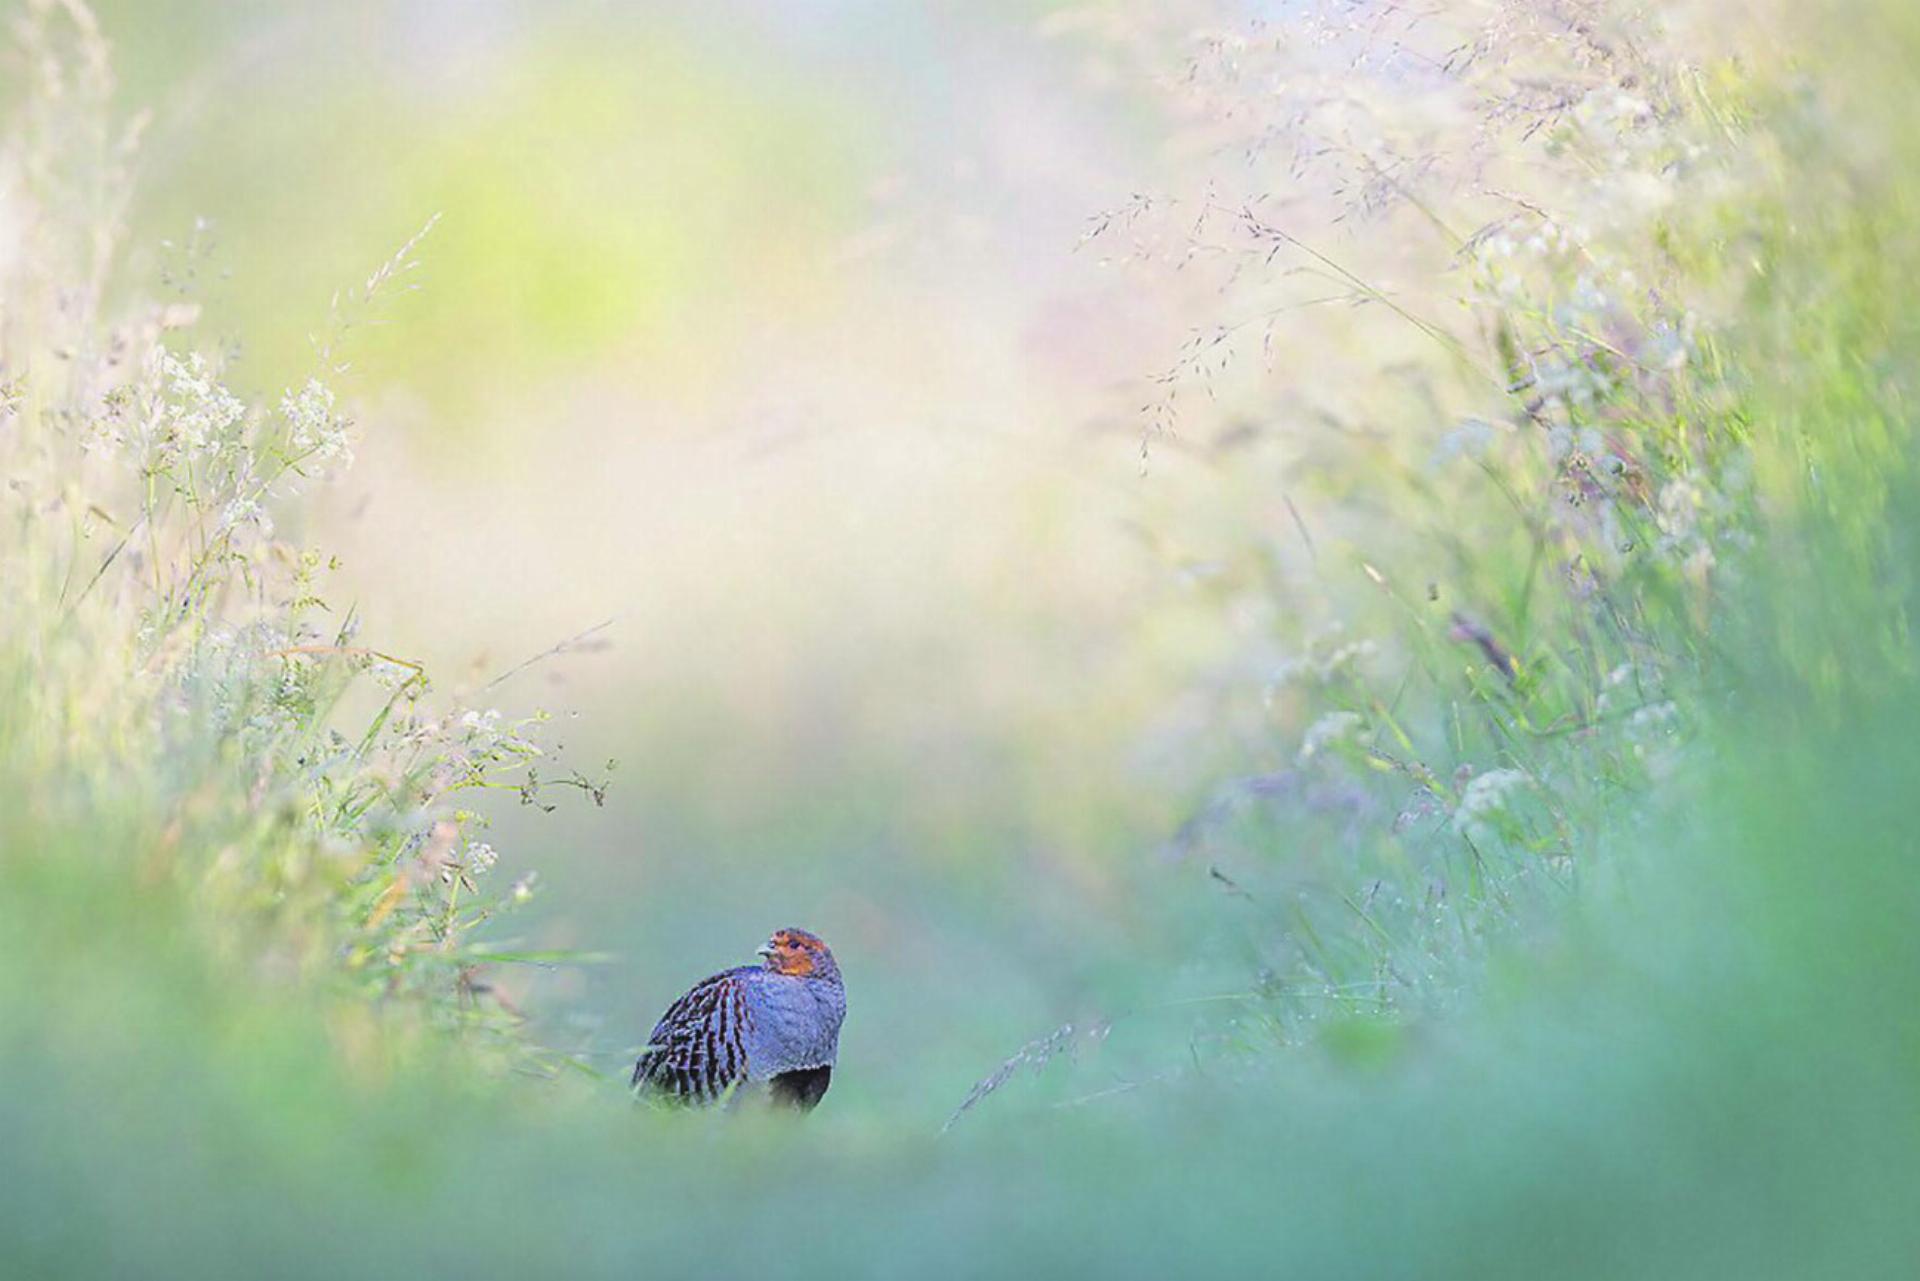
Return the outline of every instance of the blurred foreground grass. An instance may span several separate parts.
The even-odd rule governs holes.
[[[0,903],[0,1138],[9,1189],[0,1223],[14,1275],[382,1275],[421,1270],[596,1275],[738,1273],[803,1264],[853,1275],[1238,1272],[1407,1276],[1904,1275],[1915,1257],[1916,1036],[1911,724],[1920,710],[1911,682],[1880,671],[1877,690],[1815,704],[1760,637],[1693,804],[1653,825],[1645,848],[1618,852],[1631,891],[1593,893],[1561,947],[1506,962],[1475,1015],[1410,1037],[1373,1027],[1367,1054],[1334,1051],[1108,1099],[1038,1121],[999,1124],[990,1109],[941,1139],[920,1114],[850,1123],[827,1109],[804,1126],[631,1114],[610,1090],[491,1078],[453,1048],[425,1043],[397,1057],[366,1010],[254,977],[197,948],[188,897],[136,881],[144,834],[104,806],[84,831],[35,829],[32,801],[8,806],[8,893]],[[1901,525],[1920,530],[1911,490],[1902,490]]]
[[[1444,1019],[1331,1018],[1294,1048],[1203,1062],[1198,1070],[1018,1112],[990,1100],[941,1138],[949,1093],[815,1115],[806,1122],[638,1114],[608,1085],[500,1047],[493,1020],[458,1015],[481,999],[437,957],[471,960],[456,875],[416,884],[401,876],[446,794],[443,770],[342,772],[304,728],[338,690],[317,675],[257,710],[305,709],[290,731],[269,720],[260,758],[164,747],[118,697],[116,664],[151,673],[174,651],[121,637],[116,598],[84,598],[54,571],[15,583],[0,676],[0,1248],[15,1275],[741,1274],[799,1267],[858,1275],[1232,1272],[1316,1276],[1909,1276],[1920,1257],[1918,934],[1912,815],[1920,693],[1910,631],[1920,514],[1909,418],[1920,333],[1904,284],[1920,266],[1911,228],[1920,145],[1905,117],[1920,23],[1895,8],[1858,5],[1774,97],[1763,83],[1740,200],[1684,225],[1703,283],[1739,291],[1715,348],[1746,430],[1752,548],[1729,547],[1701,680],[1680,687],[1699,739],[1652,801],[1582,810],[1574,856],[1594,862],[1534,942],[1494,936],[1483,982]],[[262,795],[325,803],[377,793],[396,817],[332,828],[375,852],[366,864],[311,857],[302,825],[242,797],[236,760]],[[897,1079],[950,1080],[949,1043],[905,1041],[874,1028],[860,1042]],[[145,606],[198,653],[196,576]],[[235,876],[235,836],[259,843],[264,871]],[[206,549],[186,520],[180,555],[197,570]],[[1116,930],[1109,963],[1126,968],[1136,944]],[[189,518],[202,476],[176,477]],[[1180,995],[1143,975],[1142,997]],[[58,399],[29,384],[32,414]]]

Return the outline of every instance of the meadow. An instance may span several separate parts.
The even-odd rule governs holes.
[[[470,31],[405,5],[250,27],[217,4],[183,7],[176,31],[247,52],[180,98],[150,10],[26,0],[10,6],[0,204],[0,1271],[9,1276],[667,1275],[1909,1276],[1920,1254],[1914,726],[1920,703],[1911,620],[1920,496],[1912,461],[1920,19],[1878,0],[1803,6],[1500,3],[1027,7],[949,19],[837,15],[886,35],[787,57],[731,7],[648,20],[492,4]],[[818,929],[842,958],[851,1006],[833,1091],[806,1117],[662,1110],[628,1095],[625,1068],[665,1002],[786,923]],[[909,127],[812,88],[813,59],[863,67]],[[340,31],[366,28],[394,60],[346,76]]]

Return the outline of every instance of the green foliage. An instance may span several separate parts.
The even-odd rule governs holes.
[[[1221,312],[1254,320],[1199,327],[1148,406],[1148,452],[1176,436],[1212,438],[1210,465],[1253,528],[1230,534],[1213,587],[1231,612],[1265,622],[1243,675],[1226,678],[1239,704],[1244,773],[1203,799],[1176,844],[1237,898],[1262,962],[1253,992],[1204,1036],[1233,1054],[1306,1041],[1354,1004],[1424,1016],[1474,994],[1489,951],[1553,928],[1585,881],[1685,763],[1704,703],[1723,676],[1716,637],[1758,530],[1751,406],[1724,344],[1741,304],[1704,250],[1757,178],[1737,114],[1648,16],[1629,7],[1553,3],[1385,13],[1371,27],[1326,4],[1268,30],[1220,29],[1184,46],[1181,74],[1166,76],[1220,155],[1195,192],[1156,193],[1095,222],[1091,244],[1127,237],[1183,273],[1216,261]],[[1394,289],[1373,283],[1374,273],[1423,273],[1436,283]],[[1335,306],[1351,318],[1302,324],[1294,316]],[[1333,193],[1321,204],[1292,194],[1306,180]],[[1317,331],[1337,325],[1344,342],[1323,352]]]
[[[248,406],[164,308],[106,321],[100,292],[56,306],[61,272],[102,279],[96,260],[11,255],[0,420],[8,477],[0,658],[0,1097],[0,1252],[19,1274],[754,1273],[797,1266],[857,1274],[1902,1275],[1915,1255],[1916,901],[1910,816],[1920,698],[1910,626],[1920,515],[1911,426],[1916,138],[1904,116],[1862,104],[1910,99],[1920,22],[1865,4],[1876,45],[1810,44],[1790,94],[1765,65],[1703,74],[1632,42],[1636,60],[1543,81],[1509,58],[1463,83],[1602,94],[1614,150],[1599,155],[1576,104],[1530,136],[1576,173],[1683,172],[1703,197],[1581,238],[1543,207],[1511,212],[1444,246],[1466,284],[1457,332],[1334,272],[1438,357],[1302,446],[1272,526],[1241,532],[1220,599],[1271,621],[1227,718],[1253,768],[1204,802],[1175,844],[1218,895],[1175,956],[1232,919],[1258,953],[1241,991],[1147,990],[1136,1012],[1038,1035],[970,1098],[919,1099],[891,1114],[774,1120],[630,1112],[607,1085],[548,1071],[476,980],[480,929],[516,895],[489,892],[474,796],[538,799],[544,759],[529,731],[475,707],[437,705],[420,669],[369,649],[325,608],[325,557],[276,544],[266,521],[346,439],[323,367],[276,406]],[[42,85],[7,187],[51,200],[120,145],[74,153],[65,82]],[[1263,215],[1229,219],[1254,262],[1309,243]],[[29,47],[56,48],[53,4],[29,6]],[[891,1046],[935,1077],[948,1046]],[[1401,192],[1422,223],[1453,221],[1428,195]],[[1134,941],[1115,929],[1115,964],[1137,963]]]
[[[220,356],[191,346],[192,305],[139,303],[112,317],[104,293],[125,174],[100,156],[126,150],[102,117],[87,131],[39,126],[36,117],[84,88],[76,116],[106,111],[105,56],[82,8],[33,4],[19,33],[37,75],[8,166],[8,193],[24,225],[49,231],[36,251],[9,261],[10,308],[0,363],[12,376],[4,439],[9,539],[0,556],[12,600],[0,630],[11,673],[0,764],[43,813],[80,826],[109,798],[133,802],[123,818],[142,829],[127,872],[147,884],[187,886],[215,945],[274,971],[414,1008],[428,1021],[501,1034],[517,1054],[511,1013],[478,995],[476,929],[531,895],[529,878],[497,892],[484,888],[495,858],[471,798],[502,790],[532,804],[557,785],[598,792],[583,775],[542,775],[536,720],[506,721],[497,710],[437,703],[421,665],[360,644],[356,616],[334,612],[325,598],[327,557],[275,539],[275,518],[313,477],[350,461],[350,428],[331,391],[347,331],[411,270],[415,239],[343,300],[315,351],[315,371],[272,405],[247,404],[224,385]],[[91,215],[94,233],[60,253],[63,220]],[[92,274],[96,289],[77,298],[62,282]]]

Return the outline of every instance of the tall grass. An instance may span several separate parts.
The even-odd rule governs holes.
[[[1728,597],[1751,567],[1760,509],[1747,393],[1725,347],[1746,298],[1707,248],[1741,231],[1756,174],[1750,96],[1760,91],[1724,50],[1673,29],[1651,8],[1572,1],[1551,4],[1302,6],[1281,20],[1119,32],[1168,97],[1192,163],[1186,187],[1141,193],[1092,221],[1085,246],[1143,277],[1183,279],[1193,334],[1151,385],[1142,408],[1143,453],[1154,468],[1205,472],[1239,525],[1212,532],[1209,589],[1230,617],[1253,620],[1241,658],[1219,677],[1216,725],[1234,727],[1233,774],[1197,803],[1172,848],[1210,874],[1259,963],[1240,999],[1210,1005],[1201,1042],[1258,1055],[1315,1038],[1321,1025],[1449,1009],[1479,990],[1486,959],[1528,933],[1550,932],[1621,835],[1682,774],[1705,701],[1726,675],[1716,639]]]
[[[845,1127],[826,1109],[803,1127],[630,1113],[614,1089],[501,1075],[528,1053],[477,978],[479,929],[515,895],[489,894],[473,796],[539,797],[549,775],[525,729],[436,697],[418,668],[377,651],[323,607],[326,558],[279,543],[264,522],[297,523],[297,491],[352,438],[330,396],[341,349],[326,346],[312,381],[251,405],[189,337],[190,304],[122,301],[107,266],[126,168],[120,133],[98,123],[107,62],[83,8],[31,3],[19,32],[34,91],[7,155],[4,360],[8,606],[0,628],[0,1128],[0,1252],[19,1275],[747,1272],[1410,1275],[1902,1275],[1916,1254],[1914,949],[1911,569],[1920,540],[1908,387],[1920,348],[1909,299],[1916,139],[1903,114],[1920,24],[1893,6],[1844,6],[1871,42],[1781,20],[1799,53],[1792,72],[1755,31],[1741,61],[1691,61],[1605,27],[1601,5],[1506,6],[1461,67],[1429,54],[1435,86],[1478,104],[1543,93],[1546,122],[1530,133],[1501,107],[1469,131],[1502,163],[1532,153],[1610,182],[1644,162],[1680,196],[1588,239],[1568,211],[1602,198],[1560,172],[1495,226],[1439,208],[1449,176],[1401,177],[1379,208],[1430,227],[1464,307],[1445,313],[1376,282],[1277,214],[1204,196],[1234,265],[1201,302],[1334,284],[1398,372],[1322,385],[1304,356],[1283,370],[1300,395],[1253,425],[1283,453],[1278,471],[1187,397],[1149,425],[1160,467],[1189,449],[1265,513],[1234,542],[1219,598],[1262,623],[1219,706],[1249,762],[1175,842],[1266,962],[1242,991],[1188,1006],[1137,1076],[1076,1082],[1069,1108],[1019,1107],[1016,1069],[1094,1038],[1042,1034],[942,1138],[908,1118]],[[1617,167],[1586,155],[1580,92],[1634,96]],[[1209,377],[1233,427],[1278,398],[1190,363],[1167,386]],[[1629,69],[1588,49],[1557,80],[1536,70],[1603,38],[1639,52]]]
[[[0,553],[10,600],[0,631],[8,678],[4,771],[41,820],[83,827],[106,806],[137,826],[140,857],[123,871],[144,884],[190,887],[198,925],[233,958],[513,1047],[517,1014],[489,997],[474,931],[530,896],[531,877],[497,888],[477,797],[503,792],[533,804],[558,785],[596,794],[600,784],[547,766],[535,722],[438,695],[422,665],[368,643],[353,612],[328,603],[329,556],[277,528],[300,525],[300,495],[351,460],[354,426],[336,398],[357,333],[414,271],[418,235],[337,301],[315,337],[312,374],[274,397],[247,399],[228,386],[228,353],[195,337],[201,310],[183,274],[159,300],[128,291],[116,271],[140,125],[115,120],[108,50],[85,5],[29,3],[12,27],[21,91],[3,165],[6,223],[14,237],[0,284],[7,302],[0,357],[7,393],[0,414],[9,536]]]

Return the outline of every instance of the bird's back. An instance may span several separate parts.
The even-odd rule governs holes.
[[[644,1091],[697,1103],[713,1102],[744,1085],[766,1083],[771,1098],[809,1110],[825,1094],[837,1052],[837,1038],[845,1010],[845,993],[837,977],[801,978],[758,967],[740,967],[705,978],[675,1002],[658,1021],[634,1070],[633,1084]]]

